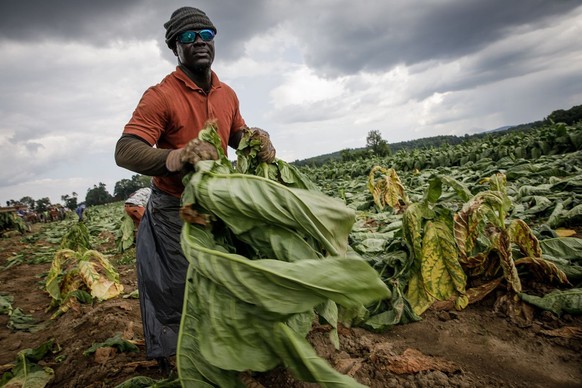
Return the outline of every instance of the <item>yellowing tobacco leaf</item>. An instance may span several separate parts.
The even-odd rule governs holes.
[[[501,282],[502,278],[500,277],[490,281],[479,286],[467,289],[467,295],[469,299],[469,304],[475,303],[481,300],[496,288],[498,287]]]
[[[465,270],[468,275],[472,277],[477,277],[487,272],[491,264],[492,259],[489,256],[489,251],[488,251],[478,253],[478,254],[473,256],[459,259],[460,264]],[[495,273],[493,271],[493,276]]]
[[[501,173],[497,173],[492,176],[491,176],[489,180],[490,188],[492,191],[496,191],[500,192],[504,194],[507,192],[506,188],[507,184],[506,175]]]
[[[515,261],[515,266],[525,264],[531,272],[538,281],[549,281],[551,282],[556,281],[563,284],[570,284],[565,273],[556,266],[555,264],[540,257],[525,257],[519,259]]]
[[[406,211],[403,215],[402,223],[403,221],[403,235],[405,240],[414,256],[415,260],[419,260],[421,256],[421,243],[422,239],[421,234],[422,229],[423,209],[421,204],[413,203]]]
[[[467,307],[469,303],[469,299],[467,295],[463,294],[458,296],[455,301],[455,309],[460,310],[461,310]]]
[[[476,197],[463,206],[462,210],[454,215],[454,237],[460,252],[461,258],[472,255],[478,238],[480,236],[485,224],[485,218],[480,211],[480,209],[483,203],[482,199]]]
[[[65,267],[67,262],[73,259],[76,261],[75,251],[68,249],[64,249],[56,252],[46,279],[45,286],[46,290],[53,299],[53,301],[60,301],[62,296],[61,289],[61,283],[63,267]]]
[[[452,298],[448,300],[435,302],[431,307],[437,310],[450,310],[454,307],[458,309],[461,309],[465,307],[469,304],[475,303],[481,300],[496,288],[497,288],[503,279],[504,278],[500,277],[476,287],[470,288],[466,290],[466,294],[462,295],[457,298]],[[467,303],[461,308],[458,306],[463,304]]]
[[[454,225],[453,230],[455,241],[457,245],[459,254],[462,260],[467,258],[468,244],[468,225],[467,220],[466,213],[458,213],[454,215],[453,219]]]
[[[512,290],[517,293],[521,292],[522,288],[520,279],[512,257],[510,242],[509,238],[505,232],[491,234],[491,241],[493,249],[495,249],[498,254],[501,268],[502,267],[505,279],[509,284]]]
[[[407,195],[398,175],[395,170],[391,168],[388,169],[378,166],[373,167],[368,176],[368,190],[373,194],[374,201],[378,208],[382,209],[387,205],[391,207],[397,212],[401,210],[406,205],[410,203]],[[380,177],[376,180],[376,173],[380,173]]]
[[[542,252],[539,241],[535,236],[527,224],[522,219],[515,219],[510,224],[508,228],[508,232],[511,242],[517,244],[522,252],[525,256],[538,257],[542,257]]]
[[[466,285],[466,276],[459,262],[455,244],[451,230],[447,226],[444,222],[437,221],[433,222],[429,221],[425,226],[425,232],[422,243],[422,251],[421,272],[427,292],[434,296],[437,300],[445,300],[456,294],[464,294]]]
[[[571,229],[557,228],[556,230],[555,228],[555,233],[560,237],[569,237],[574,236],[576,235],[576,231]]]
[[[99,300],[106,300],[117,296],[123,292],[123,287],[119,282],[118,274],[114,270],[105,257],[96,251],[87,251],[83,256],[79,263],[79,271],[82,278],[87,286],[91,291],[91,295]]]
[[[409,280],[407,289],[406,298],[415,314],[420,315],[424,312],[431,306],[435,299],[434,297],[430,295],[426,292],[424,284],[422,280],[422,276],[420,272],[414,272]]]

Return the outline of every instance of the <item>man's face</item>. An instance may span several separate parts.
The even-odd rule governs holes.
[[[178,58],[180,63],[193,71],[197,71],[209,69],[213,63],[215,52],[214,40],[204,42],[198,34],[195,41],[191,43],[181,43],[177,40],[176,45],[175,54]]]

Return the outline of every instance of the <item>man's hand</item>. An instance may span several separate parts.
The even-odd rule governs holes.
[[[197,138],[190,141],[184,148],[184,150],[181,155],[181,161],[184,163],[188,163],[194,165],[202,160],[218,160],[219,156],[217,151],[215,147],[211,144]]]
[[[171,151],[166,160],[166,168],[171,172],[175,172],[181,170],[187,162],[193,166],[201,160],[217,160],[219,157],[216,148],[211,144],[197,138],[190,141],[185,147]]]
[[[171,151],[168,155],[166,159],[166,166],[167,170],[171,172],[175,172],[180,170],[183,168],[184,164],[181,160],[181,156],[184,149],[185,148],[179,148],[181,149],[176,149]]]
[[[259,128],[250,128],[253,132],[251,138],[255,139],[260,141],[260,149],[257,155],[262,162],[272,163],[275,159],[276,151],[270,140],[270,136],[267,132]]]

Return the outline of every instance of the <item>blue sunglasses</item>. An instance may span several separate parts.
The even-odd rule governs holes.
[[[203,41],[208,42],[213,40],[215,36],[214,30],[206,29],[196,31],[186,31],[178,35],[177,41],[184,44],[192,43],[196,41],[197,34]]]

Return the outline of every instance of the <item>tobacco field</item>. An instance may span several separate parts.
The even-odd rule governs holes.
[[[88,208],[85,222],[79,223],[75,217],[48,224],[32,224],[30,232],[5,233],[0,244],[0,387],[120,387],[181,386],[226,386],[303,387],[322,386],[429,387],[574,387],[582,384],[582,125],[555,124],[520,132],[497,134],[457,145],[398,152],[386,157],[297,168],[280,161],[267,165],[254,162],[255,149],[251,140],[241,145],[236,171],[226,159],[203,163],[192,176],[183,198],[191,217],[183,232],[183,247],[190,264],[179,355],[171,360],[176,372],[171,376],[162,376],[155,361],[146,359],[137,292],[133,231],[120,202]],[[212,143],[212,131],[205,132]]]

